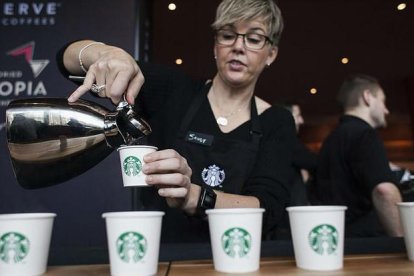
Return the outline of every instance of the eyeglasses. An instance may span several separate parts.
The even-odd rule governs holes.
[[[232,46],[235,42],[239,36],[242,36],[244,45],[247,48],[253,50],[260,50],[265,46],[266,42],[268,42],[272,44],[272,42],[269,37],[264,35],[252,32],[253,33],[248,33],[242,34],[235,32],[231,30],[218,30],[216,33],[216,42],[221,45],[228,46]]]

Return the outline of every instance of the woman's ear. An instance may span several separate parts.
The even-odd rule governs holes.
[[[270,50],[269,51],[269,55],[266,61],[266,65],[269,66],[273,63],[276,58],[278,54],[278,47],[276,46],[272,46]]]

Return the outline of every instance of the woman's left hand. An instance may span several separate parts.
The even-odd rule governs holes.
[[[153,152],[144,156],[145,165],[143,167],[143,172],[147,175],[146,180],[147,184],[158,188],[158,194],[163,197],[165,197],[167,202],[170,207],[181,208],[190,213],[194,212],[196,206],[193,204],[198,200],[197,193],[199,191],[198,186],[191,183],[191,179],[192,171],[188,164],[186,159],[173,149],[167,149]]]

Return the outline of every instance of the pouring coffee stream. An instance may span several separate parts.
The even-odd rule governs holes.
[[[25,188],[32,189],[54,185],[68,180],[83,173],[93,167],[104,159],[115,149],[123,145],[139,144],[142,138],[150,134],[152,130],[147,122],[138,116],[131,105],[124,101],[118,104],[115,111],[110,111],[101,105],[85,100],[79,100],[73,103],[69,103],[66,98],[30,98],[12,101],[6,109],[6,129],[8,146],[15,176],[19,184]]]

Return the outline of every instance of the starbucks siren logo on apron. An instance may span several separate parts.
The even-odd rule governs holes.
[[[244,229],[235,227],[237,228],[231,228],[224,232],[221,239],[224,252],[229,256],[233,258],[241,258],[247,255],[251,248],[251,235]]]
[[[309,243],[313,251],[314,251],[318,254],[323,255],[332,255],[337,250],[338,242],[338,233],[335,227],[331,225],[326,224],[322,224],[317,226],[313,228],[308,237],[309,239]]]
[[[137,232],[125,232],[119,236],[116,242],[116,246],[118,254],[122,261],[129,263],[136,263],[144,257],[147,251],[148,246],[147,241],[144,236]]]
[[[137,157],[133,156],[129,156],[125,158],[123,164],[123,169],[126,175],[131,176],[136,176],[140,173],[142,168],[142,164],[140,160]]]
[[[216,165],[214,164],[207,167],[209,168],[204,168],[201,174],[204,183],[212,187],[216,187],[221,185],[225,178],[225,171]]]
[[[19,263],[28,255],[30,242],[25,236],[19,233],[14,232],[6,233],[0,237],[0,259],[6,263]]]

